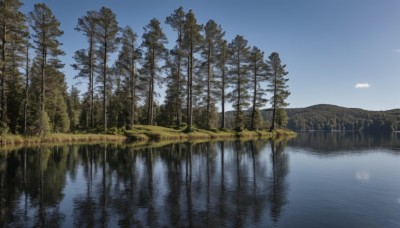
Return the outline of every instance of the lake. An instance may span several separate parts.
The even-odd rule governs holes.
[[[271,142],[266,140],[179,143],[163,145],[144,146],[120,144],[74,145],[9,149],[0,152],[0,227],[119,227],[321,227],[400,227],[400,133],[371,135],[348,132],[303,132],[294,139]]]

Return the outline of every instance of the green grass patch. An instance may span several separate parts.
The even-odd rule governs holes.
[[[62,143],[85,142],[103,142],[122,141],[127,139],[127,137],[123,135],[119,135],[97,134],[69,134],[53,133],[55,134],[50,134],[44,137],[28,136],[27,137],[16,135],[4,135],[0,136],[0,146],[15,145],[30,145],[46,143]]]
[[[180,141],[209,140],[217,139],[256,138],[275,138],[273,139],[295,137],[296,133],[286,130],[278,129],[271,132],[265,130],[251,131],[244,129],[239,132],[234,130],[224,129],[223,131],[216,129],[207,130],[194,128],[191,128],[189,132],[186,131],[187,127],[183,126],[179,129],[169,128],[157,126],[141,125],[137,125],[131,130],[126,130],[124,131],[112,129],[112,134],[97,134],[89,133],[67,134],[62,134],[58,133],[50,134],[44,137],[38,137],[30,136],[26,137],[17,135],[0,135],[0,147],[11,146],[21,146],[41,144],[68,143],[82,142],[83,143],[89,143],[98,142],[96,143],[125,141],[127,139],[137,142],[164,141],[171,141],[175,142]]]

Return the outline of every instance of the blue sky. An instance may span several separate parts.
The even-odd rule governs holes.
[[[34,3],[45,2],[61,22],[61,28],[65,34],[61,39],[66,55],[62,59],[66,65],[64,69],[69,87],[78,81],[72,79],[76,73],[68,66],[73,63],[72,56],[75,51],[86,47],[86,41],[83,35],[74,30],[78,18],[86,14],[87,10],[98,10],[102,5],[111,8],[116,14],[121,27],[129,25],[141,36],[145,25],[154,17],[163,22],[163,28],[169,39],[169,47],[174,46],[175,35],[168,26],[164,24],[165,18],[171,14],[173,10],[181,6],[187,11],[193,9],[199,23],[205,24],[209,19],[215,20],[226,32],[226,38],[229,42],[238,34],[243,36],[249,41],[249,45],[256,46],[266,53],[266,57],[273,51],[279,52],[282,62],[287,65],[291,95],[288,100],[290,107],[304,107],[316,104],[333,104],[348,107],[354,107],[372,110],[382,110],[400,108],[400,1],[394,0],[379,1],[375,0],[270,0],[142,0],[49,0],[45,1],[25,0],[22,12],[32,11]]]

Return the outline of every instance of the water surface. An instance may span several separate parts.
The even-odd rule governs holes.
[[[400,134],[368,135],[342,132],[326,133],[300,133],[296,139],[271,142],[262,140],[172,144],[158,148],[150,147],[140,149],[127,145],[74,145],[28,148],[0,152],[0,226],[11,227],[105,227],[205,227],[400,227]]]

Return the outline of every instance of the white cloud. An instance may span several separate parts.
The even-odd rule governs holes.
[[[360,88],[370,88],[370,84],[366,83],[357,83],[355,86],[355,88],[359,89]]]

